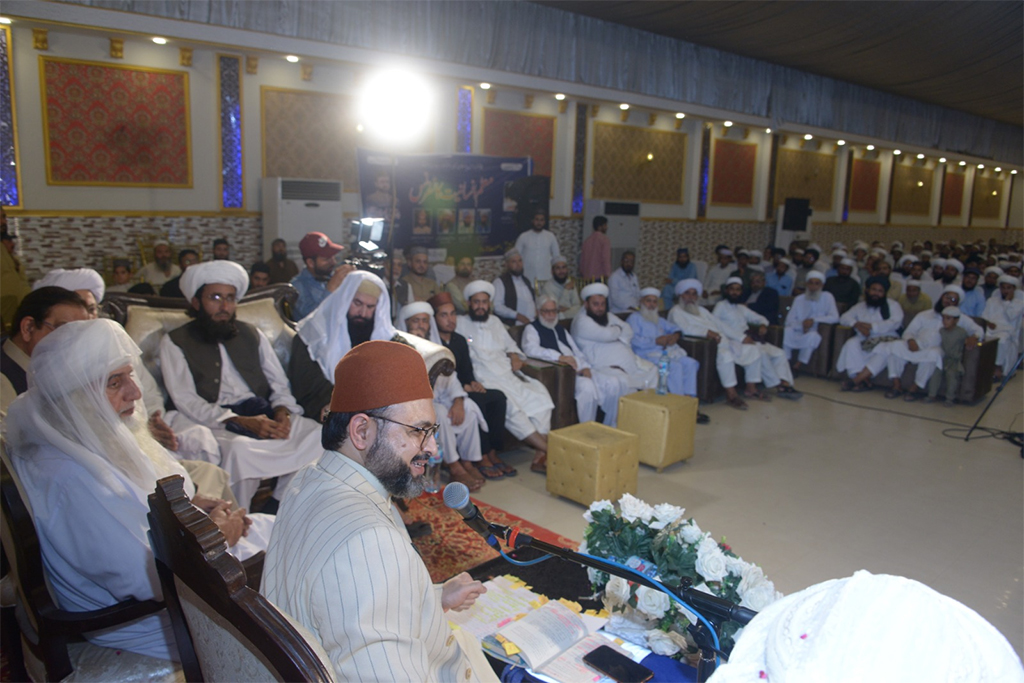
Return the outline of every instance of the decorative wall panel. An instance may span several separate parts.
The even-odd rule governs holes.
[[[933,170],[915,165],[896,163],[894,167],[891,209],[891,214],[929,215],[930,211],[933,182]]]
[[[722,244],[760,250],[773,239],[775,227],[773,223],[734,221],[675,220],[669,219],[643,219],[641,224],[636,263],[636,270],[642,287],[652,286],[661,289],[670,273],[677,248],[688,246],[692,259],[712,263],[715,245]]]
[[[13,76],[11,66],[11,56],[12,52],[10,27],[2,26],[0,30],[0,205],[7,207],[21,206],[20,167],[17,145],[16,122],[14,99]]]
[[[876,161],[861,159],[854,159],[852,167],[852,174],[850,186],[849,211],[854,212],[876,212],[881,168],[881,164]]]
[[[231,209],[244,209],[244,184],[242,130],[241,57],[229,55],[218,55],[218,69],[221,175],[221,194],[222,208]]]
[[[784,205],[786,197],[809,198],[811,208],[819,212],[832,212],[837,159],[835,155],[780,147],[778,151],[775,182],[774,206]]]
[[[971,213],[971,219],[999,219],[1003,200],[1003,182],[1000,178],[976,175],[974,183],[973,201]]]
[[[605,123],[598,123],[594,126],[593,177],[592,196],[596,198],[669,203],[682,203],[687,134]],[[654,157],[648,161],[649,154]]]
[[[484,154],[498,156],[530,156],[533,161],[534,175],[552,177],[553,169],[553,152],[556,124],[555,117],[537,115],[494,109],[484,109],[483,148]]]
[[[106,185],[152,187],[192,187],[189,117],[189,84],[187,72],[145,68],[40,56],[47,182],[56,185]]]
[[[944,187],[941,214],[944,217],[957,217],[961,216],[963,209],[963,201],[965,182],[965,178],[964,174],[955,170],[947,170],[944,181]]]
[[[460,87],[457,96],[456,146],[456,151],[467,154],[472,153],[473,98],[474,92],[471,87]]]
[[[754,181],[756,169],[757,145],[753,143],[741,143],[718,138],[713,140],[710,187],[710,205],[748,207],[753,205]]]

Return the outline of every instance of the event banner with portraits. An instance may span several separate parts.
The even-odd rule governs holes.
[[[441,155],[395,155],[359,149],[358,158],[363,217],[382,217],[394,226],[392,249],[397,251],[413,245],[446,250],[449,255],[489,256],[502,254],[513,246],[520,232],[518,210],[532,170],[530,157],[501,157],[463,154]]]

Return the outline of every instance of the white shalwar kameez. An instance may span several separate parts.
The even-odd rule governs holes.
[[[996,325],[996,329],[987,331],[989,338],[998,338],[998,343],[996,364],[1002,369],[1004,374],[1008,374],[1019,356],[1021,347],[1022,319],[1024,315],[1024,301],[1015,296],[1013,300],[1007,301],[1003,299],[998,288],[987,301],[982,316],[985,320]]]
[[[544,229],[539,231],[531,229],[521,233],[517,239],[514,247],[520,254],[523,260],[523,273],[530,287],[539,282],[543,282],[551,278],[551,261],[559,255],[559,246],[556,236],[549,230]],[[495,302],[499,301],[500,297],[496,295]]]
[[[722,299],[714,308],[713,315],[719,321],[723,336],[742,344],[743,339],[748,336],[749,325],[768,326],[768,319],[751,310],[745,304],[734,304]],[[748,345],[756,348],[761,357],[761,378],[766,388],[773,388],[783,381],[792,386],[793,376],[785,352],[780,348],[768,343],[758,342]],[[754,382],[748,376],[747,382]]]
[[[540,382],[521,373],[513,373],[508,353],[514,353],[524,359],[525,355],[511,338],[501,321],[494,315],[489,315],[485,322],[472,321],[468,316],[458,316],[456,331],[467,340],[477,380],[486,388],[500,390],[507,398],[506,427],[517,439],[523,439],[535,432],[543,435],[550,432],[551,415],[554,405],[546,388]]]
[[[604,326],[600,325],[588,315],[586,308],[582,308],[577,314],[572,324],[571,332],[579,348],[592,367],[602,373],[616,376],[623,380],[631,390],[655,389],[659,380],[657,366],[633,353],[631,346],[633,331],[629,325],[612,313],[608,313],[608,324]]]
[[[870,351],[864,351],[860,343],[869,338],[886,337],[895,337],[904,317],[903,310],[895,300],[887,299],[890,315],[887,320],[883,319],[881,308],[871,307],[864,302],[859,302],[841,316],[839,324],[850,327],[859,322],[870,323],[872,330],[868,338],[855,329],[853,336],[843,345],[835,366],[839,372],[846,372],[851,379],[865,368],[870,368],[873,377],[887,367],[889,357],[892,352],[893,342],[880,342]]]
[[[566,330],[567,346],[555,337],[560,351],[557,351],[541,346],[539,333],[530,324],[523,330],[522,347],[527,356],[558,364],[560,356],[572,356],[577,362],[577,371],[575,385],[575,397],[579,422],[595,421],[599,405],[604,413],[603,424],[613,427],[617,424],[618,403],[620,396],[630,391],[628,384],[620,375],[602,372],[591,366],[570,333]],[[586,369],[591,369],[591,377],[586,377],[578,373]]]
[[[162,419],[174,432],[178,443],[178,450],[169,452],[180,460],[198,460],[219,466],[221,461],[220,448],[211,430],[190,420],[178,410],[164,411],[166,397],[145,365],[139,363],[140,389],[142,390],[144,403],[151,417],[154,412],[159,412]]]
[[[731,262],[724,267],[719,264],[714,264],[708,267],[703,284],[703,288],[706,301],[710,304],[716,303],[722,299],[722,291],[730,275],[736,268],[736,264]]]
[[[743,343],[729,338],[723,331],[721,322],[702,306],[698,306],[699,315],[694,315],[677,304],[669,311],[667,319],[681,329],[684,335],[702,337],[706,338],[709,331],[719,334],[721,338],[717,345],[716,368],[723,387],[728,389],[737,386],[738,382],[735,368],[737,364],[744,368],[746,382],[756,384],[762,381],[762,355],[755,345]]]
[[[924,389],[935,370],[942,368],[942,355],[940,330],[942,326],[942,315],[933,309],[917,313],[903,333],[900,341],[891,342],[890,355],[887,362],[889,379],[897,379],[901,377],[908,362],[916,364],[914,384],[920,389]],[[967,315],[961,315],[957,325],[967,332],[968,337],[984,338],[984,330]],[[914,339],[919,347],[919,351],[911,351],[907,342]]]
[[[804,364],[808,363],[814,351],[820,346],[822,338],[817,329],[819,324],[838,323],[839,315],[833,294],[820,290],[817,300],[811,300],[806,293],[796,297],[786,318],[784,331],[783,348],[786,358],[790,358],[794,350],[799,350],[798,361]],[[815,322],[805,333],[802,323],[809,318]]]

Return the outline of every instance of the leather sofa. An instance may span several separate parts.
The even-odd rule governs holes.
[[[575,371],[570,366],[529,357],[522,368],[524,374],[541,382],[548,391],[554,404],[551,422],[551,430],[558,429],[578,423],[575,399]],[[508,331],[514,342],[521,347],[521,341],[525,325],[512,326]]]

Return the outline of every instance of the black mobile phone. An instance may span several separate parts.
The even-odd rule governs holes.
[[[651,670],[635,662],[626,656],[608,646],[601,646],[583,656],[583,661],[596,670],[620,683],[644,683],[652,678],[654,674]]]

